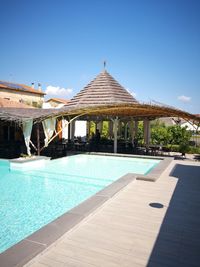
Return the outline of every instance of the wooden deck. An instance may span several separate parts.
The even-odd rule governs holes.
[[[200,175],[200,163],[188,161],[173,161],[156,182],[139,181],[137,180],[127,186],[87,218],[38,256],[25,266],[38,267],[44,267],[49,266],[56,267],[65,266],[90,267],[94,266],[113,267],[139,267],[146,266],[151,267],[188,266],[200,266]]]

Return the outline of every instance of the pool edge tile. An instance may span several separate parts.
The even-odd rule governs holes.
[[[160,177],[162,173],[170,164],[174,159],[170,157],[163,157],[160,162],[159,162],[157,166],[146,175],[138,175],[136,179],[138,180],[145,181],[154,182]]]
[[[105,188],[100,191],[95,195],[100,196],[102,196],[110,198],[113,196],[123,188],[127,185],[135,180],[137,176],[134,174],[133,174],[130,173],[123,176],[116,181],[109,185]]]
[[[4,252],[0,254],[0,267],[11,267],[22,266],[44,250],[46,247],[45,245],[29,241],[25,239],[15,245]]]
[[[94,195],[80,204],[69,211],[69,213],[76,214],[86,217],[87,216],[97,209],[99,207],[105,202],[108,200],[108,197],[104,196],[101,196],[96,194]]]
[[[25,239],[32,242],[37,242],[43,244],[47,246],[51,244],[60,237],[66,232],[70,230],[70,229],[81,221],[84,217],[83,215],[77,214],[72,213],[69,211],[48,224],[32,234]]]

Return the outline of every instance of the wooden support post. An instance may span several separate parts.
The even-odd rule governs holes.
[[[39,124],[38,122],[36,126],[37,136],[37,155],[40,156],[40,131]]]
[[[71,133],[70,135],[71,132],[70,127],[71,129],[71,124],[68,124],[68,140],[71,140]]]
[[[113,121],[113,126],[114,140],[114,153],[117,153],[117,139],[118,135],[117,137],[118,133],[118,123],[119,121],[117,116]]]
[[[72,121],[70,125],[70,140],[74,141],[75,125],[75,121]]]

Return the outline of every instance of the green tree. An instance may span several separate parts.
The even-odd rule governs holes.
[[[138,125],[138,129],[136,137],[137,140],[139,145],[142,145],[144,143],[144,139],[143,126],[143,122],[141,121],[139,121]]]
[[[91,138],[92,134],[95,134],[96,130],[96,126],[94,122],[92,120],[90,123],[90,136]]]
[[[168,145],[174,146],[174,145],[178,146],[178,151],[182,153],[183,155],[187,152],[189,151],[189,142],[192,135],[192,131],[188,131],[186,127],[182,128],[180,125],[166,126],[162,123],[159,123],[159,121],[155,121],[151,123],[151,143],[155,144]]]
[[[169,138],[169,142],[170,144],[174,144],[179,145],[184,143],[185,144],[189,144],[189,141],[192,135],[193,134],[189,131],[188,131],[186,127],[183,127],[183,129],[180,125],[177,125],[173,126],[169,126],[168,128]]]
[[[186,155],[184,154],[189,151],[189,142],[192,135],[191,131],[188,131],[186,126],[182,128],[182,127],[178,125],[174,126],[169,127],[170,137],[170,143],[173,144],[179,145],[179,152],[183,153],[182,154],[182,155]]]
[[[108,138],[109,134],[109,122],[107,121],[103,121],[102,130],[102,137]]]
[[[168,130],[164,123],[159,123],[159,121],[158,121],[151,123],[151,143],[154,144],[165,145],[167,144],[169,139],[169,135]]]

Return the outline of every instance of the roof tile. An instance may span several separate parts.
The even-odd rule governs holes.
[[[16,91],[27,92],[35,94],[44,95],[45,95],[45,93],[41,91],[35,89],[29,86],[22,84],[13,83],[13,82],[0,81],[0,90],[3,89],[11,90]]]
[[[51,98],[46,101],[47,102],[54,101],[55,102],[65,104],[67,104],[71,101],[67,99],[55,98]]]

